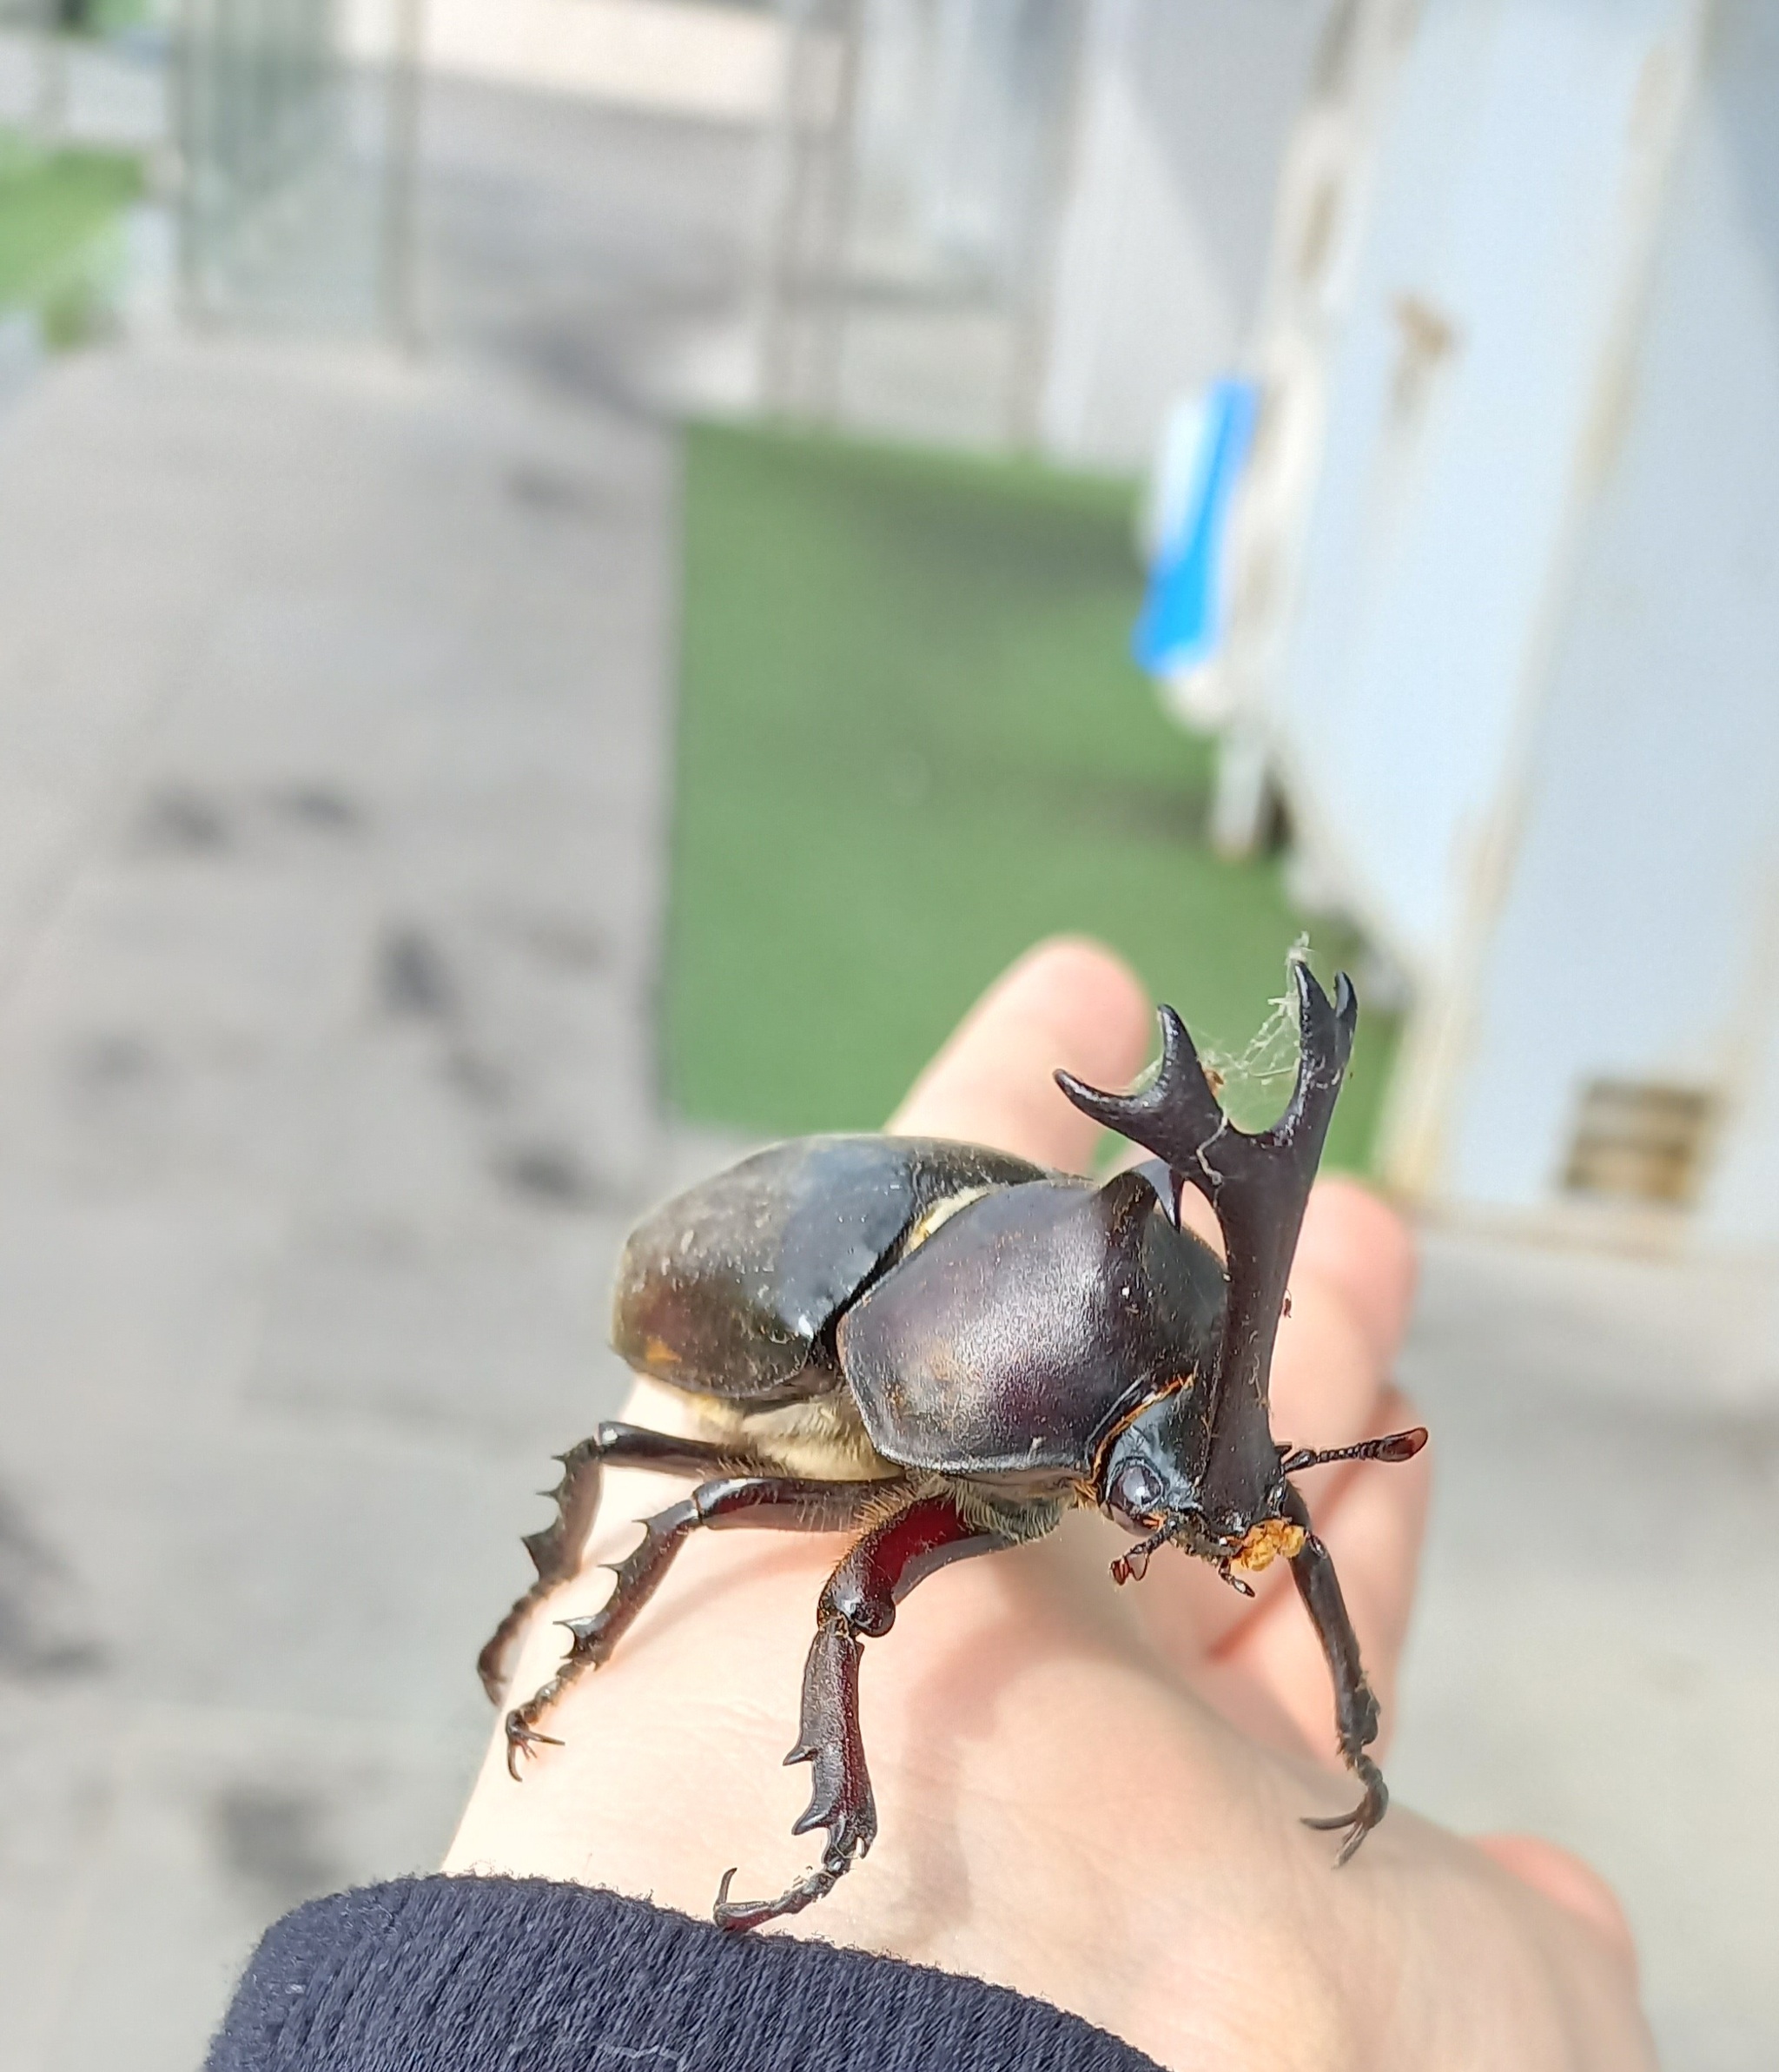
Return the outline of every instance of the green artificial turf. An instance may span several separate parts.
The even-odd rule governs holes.
[[[667,1089],[687,1116],[774,1133],[876,1126],[975,994],[1014,957],[1046,933],[1084,930],[1116,946],[1213,1050],[1240,1054],[1283,989],[1285,956],[1304,926],[1286,899],[1276,858],[1231,864],[1210,855],[1201,837],[1213,771],[1210,749],[1167,721],[1128,653],[1139,596],[1128,483],[797,434],[705,425],[690,428],[685,447],[683,640],[665,1020]],[[1335,1162],[1366,1163],[1392,1043],[1389,1028],[1367,1022],[1329,1150]],[[1250,1123],[1282,1102],[1286,1081],[1231,1087]],[[1326,976],[1352,939],[1316,930],[1311,962]]]
[[[0,139],[0,309],[54,303],[69,292],[70,275],[83,254],[141,191],[140,163],[129,155],[103,150],[70,149],[43,153],[14,140]]]

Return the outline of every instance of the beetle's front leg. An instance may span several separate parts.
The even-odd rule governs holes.
[[[1318,1830],[1344,1831],[1345,1838],[1336,1857],[1337,1867],[1346,1863],[1386,1814],[1390,1798],[1382,1774],[1366,1751],[1379,1731],[1379,1705],[1364,1674],[1357,1640],[1329,1552],[1312,1529],[1308,1508],[1296,1489],[1288,1487],[1284,1509],[1306,1531],[1305,1543],[1291,1562],[1295,1585],[1319,1635],[1333,1682],[1339,1751],[1366,1789],[1363,1799],[1349,1814],[1306,1818],[1305,1824]]]
[[[837,1566],[817,1602],[817,1631],[805,1665],[798,1739],[785,1763],[810,1762],[814,1767],[810,1800],[792,1832],[824,1828],[829,1836],[820,1864],[772,1901],[732,1902],[727,1897],[735,1871],[724,1874],[713,1912],[718,1926],[742,1930],[803,1910],[827,1895],[876,1837],[876,1814],[860,1729],[858,1668],[863,1643],[890,1630],[900,1599],[929,1573],[955,1560],[1015,1545],[1015,1534],[984,1531],[964,1516],[953,1497],[942,1495],[917,1500],[864,1534]]]

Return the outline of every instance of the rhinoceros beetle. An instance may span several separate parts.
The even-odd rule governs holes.
[[[890,1630],[901,1599],[942,1566],[1042,1537],[1074,1506],[1097,1506],[1137,1539],[1111,1568],[1117,1582],[1141,1578],[1153,1552],[1169,1543],[1210,1563],[1235,1589],[1253,1594],[1245,1576],[1285,1557],[1329,1661],[1339,1751],[1364,1788],[1352,1812],[1306,1824],[1343,1833],[1342,1863],[1385,1814],[1388,1792],[1368,1752],[1379,1721],[1333,1568],[1291,1477],[1330,1460],[1407,1460],[1425,1443],[1420,1427],[1325,1453],[1282,1448],[1269,1430],[1268,1372],[1300,1222],[1351,1049],[1357,1002],[1343,976],[1333,999],[1295,962],[1300,1054],[1294,1092],[1280,1122],[1253,1135],[1229,1123],[1178,1015],[1161,1009],[1161,1061],[1131,1095],[1108,1095],[1058,1071],[1060,1088],[1078,1109],[1154,1155],[1100,1184],[963,1142],[870,1135],[820,1135],[770,1147],[668,1202],[632,1234],[617,1271],[612,1341],[632,1367],[691,1398],[707,1438],[689,1440],[611,1422],[564,1455],[556,1520],[526,1540],[538,1574],[482,1652],[479,1671],[492,1700],[500,1700],[515,1643],[534,1606],[578,1571],[607,1462],[698,1479],[696,1490],[651,1517],[599,1612],[563,1621],[572,1642],[555,1674],[505,1718],[508,1770],[555,1739],[539,1729],[570,1683],[606,1660],[695,1530],[742,1527],[857,1534],[819,1595],[792,1761],[813,1764],[812,1797],[793,1831],[827,1830],[821,1863],[773,1901],[731,1901],[725,1875],[713,1911],[721,1926],[743,1930],[802,1910],[830,1892],[877,1832],[857,1707],[861,1647]],[[1186,1186],[1209,1198],[1224,1238],[1227,1268],[1179,1219]]]

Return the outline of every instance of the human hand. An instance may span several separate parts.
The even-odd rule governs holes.
[[[1075,1513],[1050,1539],[932,1576],[864,1659],[863,1711],[883,1835],[878,1850],[816,1910],[773,1931],[823,1936],[985,1977],[1072,2009],[1167,2063],[1628,2072],[1654,2062],[1637,2006],[1630,1942],[1612,1897],[1582,1864],[1525,1837],[1467,1844],[1397,1807],[1345,1870],[1298,1816],[1345,1809],[1352,1791],[1335,1758],[1328,1671],[1282,1564],[1257,1577],[1253,1602],[1235,1599],[1201,1563],[1161,1559],[1141,1585],[1114,1592],[1106,1570],[1124,1540],[1101,1519]],[[783,1771],[817,1593],[843,1542],[798,1535],[698,1533],[610,1664],[572,1688],[550,1724],[563,1739],[512,1782],[498,1734],[445,1867],[579,1880],[705,1915],[723,1868],[741,1863],[744,1890],[777,1890],[808,1864],[812,1845],[787,1835],[808,1791],[805,1772]],[[987,996],[915,1089],[891,1127],[991,1143],[1056,1167],[1084,1164],[1097,1133],[1051,1083],[1058,1064],[1101,1086],[1128,1082],[1150,1042],[1150,1005],[1125,967],[1088,944],[1054,943],[1031,954]],[[1312,1197],[1273,1368],[1274,1430],[1293,1443],[1332,1447],[1412,1421],[1386,1381],[1412,1291],[1411,1242],[1397,1218],[1361,1188],[1330,1180]],[[1326,1470],[1304,1486],[1335,1560],[1388,1729],[1426,1491],[1425,1457],[1407,1466]],[[599,1564],[629,1551],[636,1519],[665,1501],[662,1479],[612,1468],[584,1567],[526,1637],[513,1689],[540,1684],[562,1650],[552,1619],[593,1609],[605,1592]],[[662,1429],[691,1429],[672,1393],[642,1383],[625,1416]]]

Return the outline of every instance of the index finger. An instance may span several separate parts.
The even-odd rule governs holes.
[[[1060,937],[1041,944],[1022,957],[985,993],[918,1080],[887,1127],[892,1134],[948,1137],[978,1142],[1053,1167],[1084,1170],[1100,1134],[1098,1126],[1072,1106],[1054,1082],[1055,1069],[1064,1067],[1091,1084],[1118,1089],[1129,1083],[1147,1059],[1153,1023],[1148,995],[1128,964],[1096,942]]]

